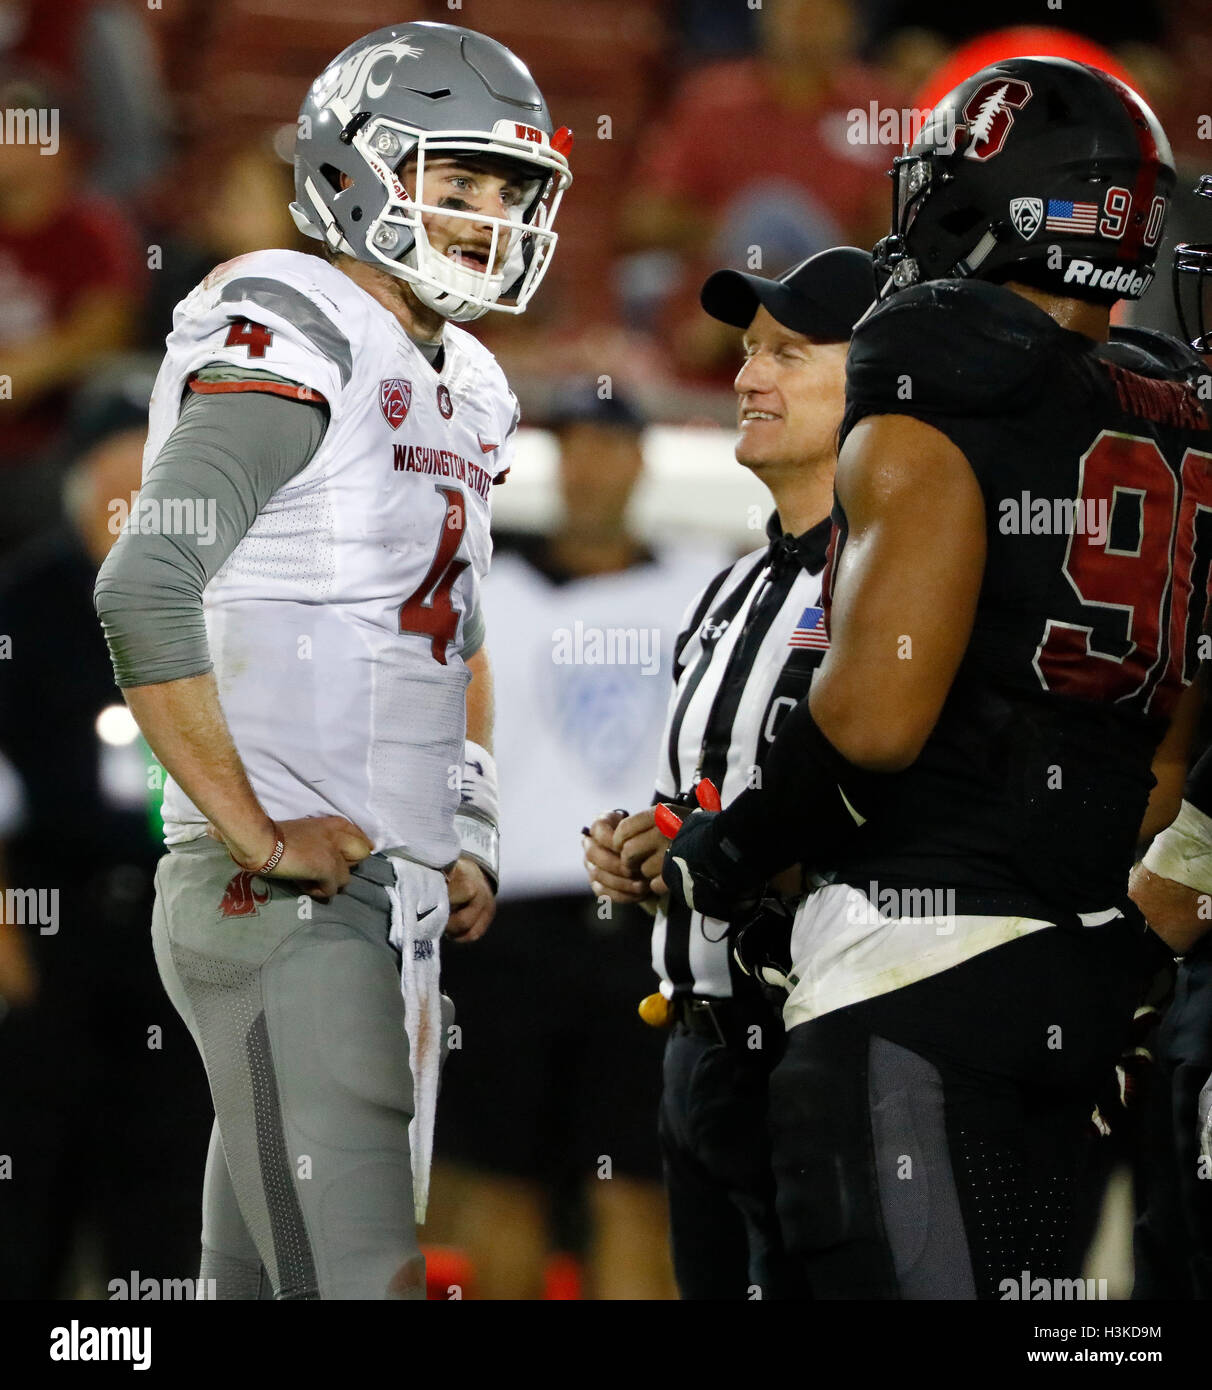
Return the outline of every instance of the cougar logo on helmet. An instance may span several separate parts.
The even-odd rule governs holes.
[[[330,100],[334,94],[356,110],[365,101],[375,101],[387,92],[402,59],[420,59],[424,50],[411,44],[407,36],[401,39],[385,43],[358,55],[338,67],[333,76],[335,89],[329,88],[327,83],[321,90],[325,99]],[[387,66],[377,79],[372,74],[385,62]]]

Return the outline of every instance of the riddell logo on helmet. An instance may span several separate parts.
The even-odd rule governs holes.
[[[1065,268],[1064,283],[1074,283],[1090,288],[1116,291],[1123,295],[1138,296],[1146,290],[1154,277],[1151,271],[1142,275],[1130,268],[1113,268],[1098,270],[1093,263],[1083,259],[1074,259]]]

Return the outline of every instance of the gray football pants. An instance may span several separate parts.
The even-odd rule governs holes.
[[[417,1245],[408,1132],[413,1096],[397,955],[388,942],[390,863],[377,854],[358,865],[348,886],[326,905],[301,895],[296,884],[241,875],[218,843],[201,839],[175,849],[160,860],[152,940],[162,982],[196,1042],[206,1067],[216,1114],[204,1184],[201,1277],[215,1280],[218,1298],[343,1299],[425,1298],[424,1263]]]

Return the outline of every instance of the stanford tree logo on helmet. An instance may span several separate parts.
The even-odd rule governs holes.
[[[1026,57],[1001,61],[973,75],[939,102],[913,145],[893,162],[893,230],[875,249],[876,267],[889,274],[885,295],[922,281],[970,276],[991,281],[1017,280],[1055,293],[1107,303],[1144,294],[1151,280],[1175,173],[1169,143],[1156,117],[1136,92],[1102,70],[1057,57]]]
[[[450,321],[468,322],[491,310],[522,313],[547,269],[558,237],[552,226],[563,194],[572,181],[567,158],[573,138],[567,129],[554,130],[544,99],[525,66],[503,45],[474,31],[450,25],[419,22],[380,29],[341,52],[312,86],[300,109],[292,215],[300,230],[336,251],[380,267],[408,283],[422,302]],[[506,217],[424,201],[422,192],[427,162],[454,157],[485,160],[509,170],[521,191]],[[491,228],[482,266],[469,257],[439,254],[431,244],[423,221],[426,214]]]

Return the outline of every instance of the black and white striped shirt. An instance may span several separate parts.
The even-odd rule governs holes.
[[[716,784],[725,805],[756,780],[783,716],[807,694],[811,678],[826,650],[821,602],[821,578],[830,531],[828,518],[798,537],[784,534],[776,511],[767,525],[768,546],[745,556],[717,575],[690,605],[675,651],[675,687],[668,712],[656,788],[657,799],[667,801],[691,791],[701,777]],[[664,994],[729,998],[733,996],[734,971],[726,923],[681,908],[657,914],[653,936],[653,962]]]

